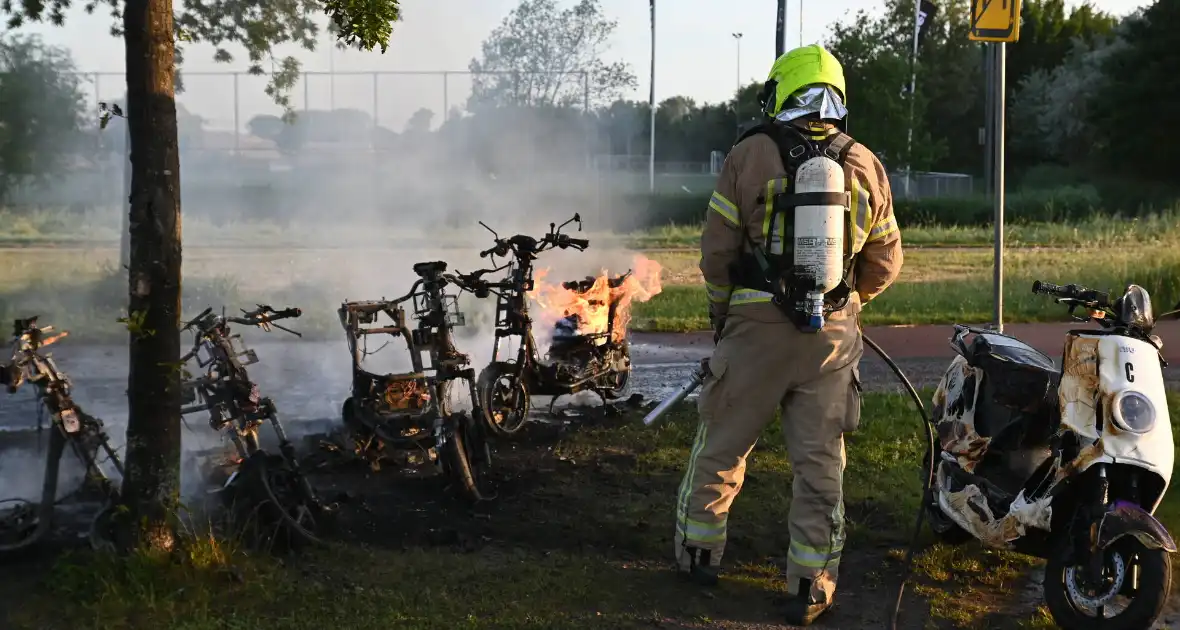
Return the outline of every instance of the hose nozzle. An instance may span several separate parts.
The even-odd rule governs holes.
[[[645,426],[651,426],[672,407],[684,400],[686,397],[701,385],[708,371],[708,359],[702,361],[700,369],[694,373],[693,377],[679,389],[670,397],[662,402],[644,417],[643,422]]]

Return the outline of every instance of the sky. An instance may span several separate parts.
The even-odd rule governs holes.
[[[458,73],[443,78],[442,71],[464,72],[485,38],[517,4],[519,0],[402,0],[403,20],[397,24],[387,53],[333,50],[325,44],[312,53],[298,48],[279,52],[298,56],[310,72],[439,71],[436,75],[382,75],[374,82],[373,76],[311,76],[294,90],[293,106],[301,110],[306,100],[312,109],[353,108],[377,115],[379,123],[400,132],[411,114],[422,106],[436,112],[436,125],[448,106],[461,105],[469,90],[470,78]],[[729,99],[740,78],[747,83],[764,75],[774,57],[776,6],[775,0],[658,0],[656,22],[656,100],[682,94],[703,103]],[[80,72],[105,73],[87,87],[94,101],[121,97],[124,91],[122,40],[109,36],[110,16],[100,10],[88,16],[76,2],[63,28],[41,23],[23,26],[18,32],[37,33],[48,43],[70,49]],[[215,64],[210,46],[189,46],[185,52],[185,93],[178,98],[189,111],[206,119],[208,127],[229,130],[235,126],[234,81],[233,76],[199,76],[193,73],[245,71],[246,63]],[[647,100],[651,54],[648,2],[641,0],[600,0],[606,15],[619,22],[608,59],[626,61],[639,79],[639,88],[629,97]],[[823,41],[828,26],[861,10],[881,11],[880,0],[789,0],[787,48]],[[281,113],[263,92],[264,78],[239,76],[236,120],[241,129],[253,115]],[[1150,4],[1152,0],[1091,0],[1095,8],[1121,15]],[[570,6],[575,0],[559,0],[559,4]],[[739,41],[732,33],[743,33]]]

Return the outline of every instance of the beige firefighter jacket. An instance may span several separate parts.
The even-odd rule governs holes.
[[[770,293],[734,285],[730,277],[730,267],[749,246],[743,238],[741,230],[745,230],[753,242],[761,246],[770,234],[772,246],[778,242],[784,225],[768,226],[766,207],[767,191],[785,185],[786,173],[776,144],[768,135],[758,134],[742,140],[728,154],[709,204],[706,223],[702,234],[700,268],[703,274],[710,302],[710,318],[714,326],[733,309],[741,307],[743,314],[762,321],[786,321],[786,316],[770,302]],[[846,242],[846,254],[858,254],[849,282],[853,290],[846,312],[850,315],[859,312],[861,306],[882,293],[898,277],[903,261],[901,238],[894,216],[891,190],[886,171],[876,156],[860,143],[849,151],[845,164],[846,191],[850,192],[851,207]],[[805,132],[816,140],[838,132],[831,124],[811,123]],[[785,220],[794,220],[788,215],[778,215]]]

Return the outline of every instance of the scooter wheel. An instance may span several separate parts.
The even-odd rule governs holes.
[[[16,499],[0,503],[0,559],[10,560],[16,559],[38,547],[45,537],[45,532],[40,522],[40,505],[20,499]],[[8,503],[15,503],[17,507],[10,507]]]
[[[93,517],[88,534],[88,540],[93,550],[103,552],[112,552],[116,551],[115,542],[115,526],[114,519],[116,506],[113,502],[109,502]]]
[[[531,402],[527,387],[515,367],[504,363],[492,363],[479,376],[477,388],[480,400],[481,419],[490,433],[495,436],[507,436],[515,434],[523,428],[528,420]]]
[[[1172,576],[1170,555],[1162,549],[1148,549],[1134,537],[1128,536],[1121,539],[1105,551],[1103,577],[1100,584],[1090,584],[1086,577],[1086,567],[1064,562],[1058,554],[1047,561],[1044,588],[1045,602],[1056,624],[1068,630],[1128,630],[1149,628],[1161,615],[1170,593]],[[1114,615],[1106,616],[1108,607],[1118,609]],[[1133,580],[1133,569],[1138,566],[1137,580]]]
[[[250,518],[245,522],[256,535],[256,542],[267,543],[292,550],[322,543],[317,533],[320,527],[318,520],[324,516],[318,504],[304,497],[297,472],[291,469],[282,456],[258,451],[241,463],[238,477],[233,481],[245,492],[233,493],[237,510],[248,510]]]
[[[477,422],[465,414],[457,413],[450,416],[451,434],[443,448],[444,470],[453,481],[459,482],[468,498],[473,501],[481,501],[493,499],[494,495],[490,488],[490,471],[491,459],[490,448]]]
[[[603,377],[602,382],[603,387],[601,391],[604,398],[608,400],[616,400],[625,397],[628,393],[630,389],[630,382],[631,370],[626,370],[622,371],[615,371]],[[621,354],[628,358],[630,357],[629,344],[624,340],[620,349]]]

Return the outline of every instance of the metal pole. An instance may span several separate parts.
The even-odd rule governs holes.
[[[240,155],[240,109],[239,86],[239,73],[233,72],[233,91],[234,113],[234,142],[235,156]]]
[[[379,76],[377,72],[372,72],[373,104],[373,113],[372,117],[373,125],[373,132],[371,135],[370,142],[371,148],[376,148],[376,132],[378,125],[378,109],[379,105],[378,88],[378,78]],[[444,112],[444,124],[445,122],[445,110]]]
[[[1006,42],[995,43],[995,120],[994,127],[995,193],[994,202],[995,212],[994,289],[995,323],[997,331],[1003,332],[1003,266],[1004,232],[1005,178],[1005,160]]]
[[[786,17],[788,0],[779,0],[776,27],[776,59],[785,53],[785,43]]]
[[[799,0],[799,45],[801,48],[804,44],[803,35],[803,28],[804,24],[803,15],[803,6],[804,0]]]
[[[732,35],[736,41],[736,89],[739,93],[742,87],[741,80],[741,56],[740,58],[741,48],[740,43],[743,33],[732,33]]]
[[[656,0],[649,0],[651,29],[651,57],[649,102],[650,112],[649,166],[649,192],[654,194],[655,188],[655,147],[656,135],[655,131],[656,119],[655,84],[656,54]]]
[[[736,42],[736,88],[734,100],[735,128],[740,130],[741,125],[740,108],[740,95],[742,86],[741,77],[741,60],[740,56],[741,48],[740,44],[743,33],[731,33]]]
[[[585,143],[585,167],[589,170],[592,165],[592,157],[593,149],[590,138],[590,127],[591,123],[590,114],[590,77],[588,72],[582,71],[584,87],[584,97],[583,128]]]
[[[909,198],[912,175],[912,144],[916,95],[916,70],[920,24],[921,0],[915,0],[914,31],[911,61],[911,80],[909,92],[909,119],[907,133],[906,172],[904,191],[905,198]]]
[[[105,147],[104,136],[101,131],[96,136],[101,162],[101,175],[103,184],[102,189],[102,197],[101,201],[104,206],[109,200],[109,194],[110,190],[107,186],[108,180],[109,156],[105,154]],[[101,80],[101,73],[95,72],[92,76],[94,83],[94,91],[96,99],[95,106],[98,107],[101,100],[100,84]]]
[[[330,67],[329,71],[330,87],[330,110],[334,112],[335,110],[335,97],[334,88],[335,84],[334,59],[334,54],[335,46],[330,43],[329,53],[330,51]]]
[[[994,87],[995,75],[994,71],[995,63],[993,48],[989,44],[983,43],[981,47],[984,59],[985,89],[984,135],[983,139],[984,151],[984,189],[990,195],[994,189],[994,123],[995,119],[994,112],[994,98],[995,92]]]
[[[308,75],[305,71],[302,75],[302,80],[304,87],[304,111],[310,111],[309,94],[309,90]]]
[[[449,72],[442,72],[443,86],[443,94],[444,116],[444,121],[449,115],[449,93],[448,89],[449,81]]]

